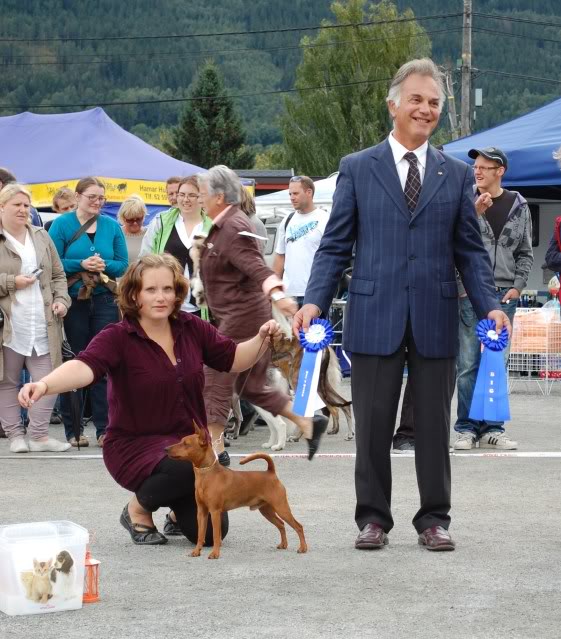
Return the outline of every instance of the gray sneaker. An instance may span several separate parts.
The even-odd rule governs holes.
[[[459,433],[456,440],[454,443],[453,448],[455,450],[470,450],[475,447],[475,443],[476,437],[474,433],[468,432]]]
[[[489,432],[482,436],[479,441],[480,448],[488,448],[500,450],[514,450],[518,448],[518,443],[512,440],[503,432]]]

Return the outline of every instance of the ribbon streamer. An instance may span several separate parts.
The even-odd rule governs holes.
[[[317,393],[322,355],[323,350],[329,346],[333,339],[333,329],[329,321],[322,319],[313,319],[307,334],[301,329],[299,337],[304,353],[301,364],[294,402],[293,410],[296,414],[307,417],[313,416],[315,411],[324,406]]]
[[[476,328],[476,333],[484,348],[481,355],[478,373],[469,414],[469,418],[476,421],[499,422],[510,420],[510,414],[506,370],[503,351],[508,346],[508,332],[504,327],[499,335],[495,332],[496,326],[493,320],[484,319],[479,322]]]

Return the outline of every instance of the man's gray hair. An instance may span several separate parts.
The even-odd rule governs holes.
[[[439,101],[439,107],[441,111],[445,100],[445,95],[443,75],[434,62],[427,58],[412,60],[402,65],[396,73],[391,83],[386,100],[386,102],[393,102],[397,108],[399,107],[401,95],[401,86],[408,77],[414,74],[431,77],[437,84],[440,96]]]
[[[239,204],[241,200],[241,183],[237,174],[225,165],[218,165],[211,168],[205,173],[198,174],[197,177],[199,184],[202,182],[206,184],[209,194],[216,195],[223,193],[225,202],[229,204]]]

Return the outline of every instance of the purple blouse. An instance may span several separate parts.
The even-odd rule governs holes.
[[[95,384],[103,375],[108,374],[109,419],[103,450],[104,463],[112,476],[125,489],[136,491],[166,454],[164,448],[193,433],[193,421],[206,427],[206,415],[203,397],[204,379],[203,364],[220,371],[230,371],[234,361],[236,345],[232,340],[220,334],[211,324],[181,311],[177,320],[171,320],[175,356],[178,363],[174,366],[162,348],[148,337],[137,321],[127,319],[104,328],[76,358],[92,368]]]

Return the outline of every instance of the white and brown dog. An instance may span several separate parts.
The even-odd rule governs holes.
[[[62,600],[67,600],[76,596],[76,573],[74,565],[74,559],[68,551],[64,550],[57,554],[50,576],[50,579],[52,583],[53,597],[57,597]]]

